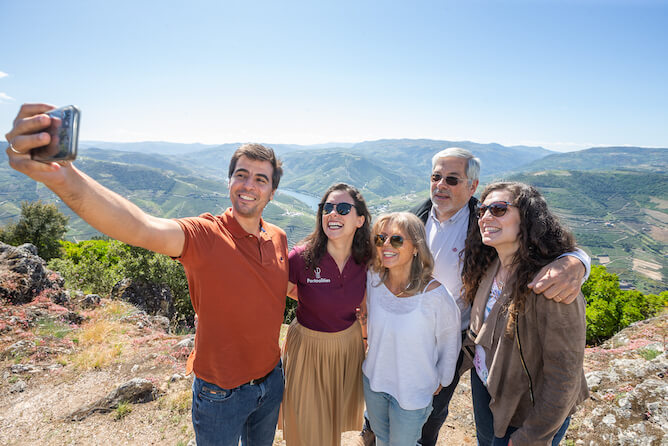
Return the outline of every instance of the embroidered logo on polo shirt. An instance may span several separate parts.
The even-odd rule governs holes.
[[[317,266],[314,270],[315,275],[315,279],[313,279],[307,278],[307,283],[330,283],[331,281],[330,279],[321,277],[321,268]]]

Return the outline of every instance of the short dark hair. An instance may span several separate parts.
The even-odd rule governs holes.
[[[276,191],[283,173],[282,163],[276,156],[273,149],[256,143],[248,143],[241,146],[235,151],[229,163],[228,178],[231,178],[236,168],[237,161],[242,155],[249,159],[259,161],[266,161],[271,163],[273,169],[272,178],[272,189]]]

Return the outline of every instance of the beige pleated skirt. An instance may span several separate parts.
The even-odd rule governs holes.
[[[283,351],[283,359],[285,371],[285,389],[282,408],[283,434],[287,446],[339,446],[341,441],[341,432],[359,430],[362,428],[364,404],[361,366],[364,359],[364,349],[360,325],[356,322],[349,328],[340,332],[330,333],[314,331],[302,326],[295,319],[289,327]]]

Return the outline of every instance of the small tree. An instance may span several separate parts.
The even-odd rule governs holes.
[[[620,290],[618,276],[608,272],[604,266],[594,265],[591,269],[590,278],[582,285],[582,291],[587,301],[586,315],[587,323],[587,342],[597,344],[610,337],[620,330],[634,322],[648,318],[662,311],[668,301],[668,292],[663,292],[659,295],[644,295],[636,290]]]
[[[60,256],[60,243],[67,229],[69,218],[60,212],[55,204],[46,204],[40,200],[36,202],[21,202],[21,219],[16,223],[11,223],[0,230],[0,238],[3,242],[17,246],[26,243],[31,243],[37,247],[39,256],[46,260]]]

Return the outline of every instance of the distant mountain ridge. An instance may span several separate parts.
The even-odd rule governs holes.
[[[277,194],[265,211],[264,218],[286,229],[291,246],[312,230],[314,213],[310,206],[290,196],[290,191],[303,193],[317,200],[331,183],[344,181],[358,187],[366,198],[373,215],[393,210],[407,210],[428,196],[430,163],[433,155],[444,147],[457,146],[471,150],[482,162],[481,190],[485,183],[498,179],[515,179],[534,184],[542,190],[551,206],[574,228],[580,245],[593,254],[595,263],[599,262],[645,290],[661,288],[668,271],[666,263],[668,236],[668,149],[649,149],[634,147],[593,148],[577,152],[555,153],[539,147],[507,147],[496,144],[403,139],[368,141],[337,148],[306,147],[297,145],[274,146],[284,164],[284,175]],[[227,169],[230,156],[240,144],[223,144],[192,151],[174,150],[170,153],[151,152],[137,143],[138,152],[83,147],[76,165],[113,190],[127,197],[150,213],[165,217],[188,216],[206,212],[219,213],[229,205],[227,190]],[[60,202],[50,191],[10,168],[7,163],[0,163],[0,225],[18,217],[21,201],[41,199],[50,202]],[[84,240],[98,234],[61,204],[62,210],[72,218],[69,236]]]
[[[617,147],[597,147],[574,152],[552,154],[522,166],[521,171],[529,172],[533,171],[563,169],[568,170],[618,170],[622,169],[645,170],[660,172],[668,172],[668,148]]]

